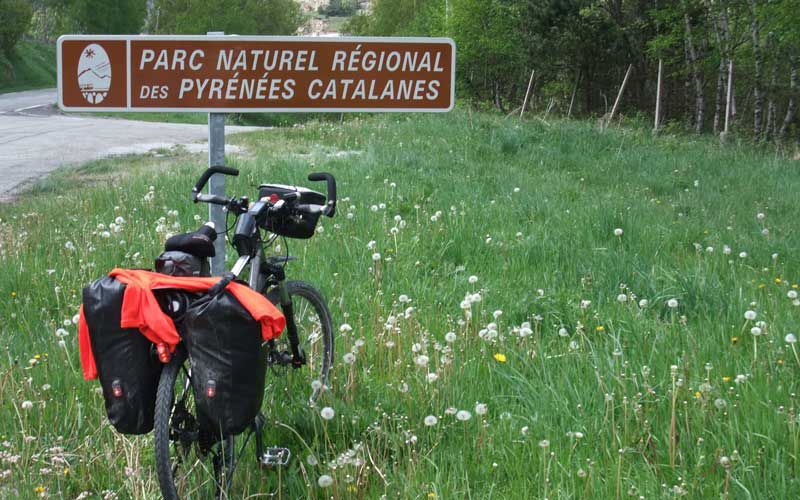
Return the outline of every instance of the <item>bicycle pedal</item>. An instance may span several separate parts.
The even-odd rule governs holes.
[[[288,448],[278,447],[272,447],[267,449],[259,458],[260,464],[267,467],[286,466],[291,458],[291,453]]]

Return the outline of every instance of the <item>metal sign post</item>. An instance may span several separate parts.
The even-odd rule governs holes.
[[[209,147],[208,166],[225,166],[225,113],[208,113]],[[218,236],[214,243],[215,247],[215,255],[211,260],[211,271],[213,275],[222,275],[225,271],[225,262],[226,244],[224,232],[226,223],[224,210],[220,205],[209,204],[209,221],[214,223]],[[225,175],[215,174],[209,179],[209,193],[214,195],[225,196]],[[207,35],[212,36],[224,35],[224,32],[208,32]]]

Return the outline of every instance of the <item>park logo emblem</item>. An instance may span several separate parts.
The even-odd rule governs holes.
[[[112,67],[111,62],[107,53],[102,46],[95,43],[91,43],[84,48],[79,59],[77,71],[77,78],[81,93],[85,100],[91,104],[100,104],[107,96],[111,86],[112,72]]]

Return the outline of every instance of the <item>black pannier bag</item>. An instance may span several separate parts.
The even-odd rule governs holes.
[[[162,366],[155,353],[154,345],[136,329],[120,328],[121,312],[125,285],[111,277],[103,277],[83,289],[83,311],[102,389],[108,418],[117,431],[124,434],[144,434],[153,430],[156,393]]]
[[[293,214],[280,217],[266,217],[263,228],[273,233],[291,238],[307,239],[313,236],[320,214]],[[259,188],[259,199],[269,198],[275,195],[274,202],[287,194],[296,192],[300,195],[295,203],[302,204],[325,205],[326,197],[321,193],[302,187],[273,184],[261,184]]]
[[[216,294],[210,293],[189,306],[181,322],[181,331],[189,356],[192,382],[200,426],[205,430],[222,437],[238,434],[246,429],[260,411],[263,398],[265,378],[265,357],[262,351],[261,326],[229,291]]]

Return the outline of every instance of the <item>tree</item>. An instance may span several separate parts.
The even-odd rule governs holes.
[[[320,12],[329,16],[351,16],[355,14],[358,9],[358,4],[356,0],[330,0],[328,5],[320,8]]]
[[[302,21],[299,5],[294,0],[155,0],[148,24],[148,30],[153,33],[204,34],[209,31],[223,31],[230,34],[251,35],[286,35],[295,33]]]
[[[65,0],[65,6],[67,14],[71,19],[79,32],[90,34],[139,34],[144,25],[147,0],[119,0],[115,1],[99,0]]]
[[[33,11],[28,1],[22,0],[0,0],[0,50],[10,55],[17,42],[27,30],[31,20]]]

